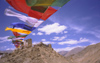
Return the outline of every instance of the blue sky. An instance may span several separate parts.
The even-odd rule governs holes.
[[[76,47],[83,47],[100,42],[100,0],[71,0],[66,4],[50,17],[36,29],[33,31],[32,32],[32,33],[28,35],[25,39],[27,39],[31,38],[33,43],[34,44],[39,43],[41,41],[47,44],[52,44],[52,47],[57,51],[65,50],[68,51]],[[14,17],[10,17],[5,15],[4,14],[5,9],[8,8],[16,12],[27,16],[27,15],[18,11],[14,9],[4,0],[0,0],[0,50],[6,50],[13,49],[16,47],[12,44],[11,40],[8,40],[7,37],[9,36],[13,36],[12,32],[10,31],[5,31],[5,28],[9,26],[10,26],[11,23],[18,22],[23,22],[18,19],[19,18]]]

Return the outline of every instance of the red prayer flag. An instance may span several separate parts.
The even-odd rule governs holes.
[[[27,14],[28,14],[30,9],[31,9],[31,7],[27,5],[25,0],[15,0],[16,3],[19,8],[21,8],[21,10],[25,12]]]
[[[22,35],[17,32],[13,32],[13,33],[17,39],[18,36],[20,36]],[[21,37],[23,38],[27,37],[25,36],[26,37]]]
[[[6,0],[12,7],[21,12],[23,12],[17,5],[14,0]]]
[[[30,9],[32,8],[27,5],[25,0],[6,0],[12,7],[19,11],[27,14],[32,17],[39,19],[41,18],[43,13],[41,13],[37,11],[32,10]]]
[[[12,33],[16,36],[20,36],[20,34],[16,32],[14,32]]]
[[[22,42],[15,41],[14,44],[17,49],[20,45],[21,43]]]
[[[48,18],[57,11],[57,10],[51,7],[49,7],[42,16],[41,19],[46,20]]]
[[[43,13],[37,11],[31,10],[30,10],[28,14],[28,16],[29,16],[39,19],[41,18]]]
[[[12,7],[21,12],[28,14],[28,13],[31,8],[32,7],[30,7],[27,5],[25,0],[6,0]]]

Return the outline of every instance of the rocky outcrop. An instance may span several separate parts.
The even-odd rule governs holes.
[[[68,63],[66,59],[64,59],[66,58],[62,56],[55,51],[53,49],[51,45],[49,44],[50,45],[46,45],[41,42],[40,44],[34,45],[34,47],[29,47],[21,49],[14,50],[14,52],[6,55],[0,59],[1,62],[6,63]]]

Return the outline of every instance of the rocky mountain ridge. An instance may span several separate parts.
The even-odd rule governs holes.
[[[77,47],[75,48],[70,51],[68,51],[68,53],[63,56],[67,57],[71,55],[75,54],[83,50],[85,48],[81,47]]]
[[[67,51],[62,51],[58,52],[60,55],[64,56],[69,52]]]
[[[100,43],[99,43],[92,45],[88,46],[84,49],[78,53],[72,55],[66,58],[69,63],[100,63]]]
[[[35,47],[29,47],[21,49],[14,50],[13,53],[7,54],[3,57],[0,59],[0,63],[100,63],[100,43],[92,45],[90,45],[85,48],[79,52],[76,53],[69,56],[65,57],[61,55],[55,51],[53,49],[51,45],[52,44],[46,45],[42,43],[38,44],[33,46]]]
[[[8,54],[1,58],[0,60],[1,62],[0,63],[68,63],[65,57],[62,56],[55,51],[53,49],[51,45],[49,44],[50,45],[46,45],[42,43],[38,44],[33,46],[35,47],[29,47],[21,49],[15,50],[14,49],[13,53]]]

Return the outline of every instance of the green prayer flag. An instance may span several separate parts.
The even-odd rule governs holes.
[[[20,40],[14,40],[16,41],[12,40],[12,43],[17,42],[24,42]]]
[[[49,6],[56,0],[26,0],[27,5],[30,6]]]
[[[9,39],[16,38],[14,37],[16,36],[11,36],[6,39]]]
[[[57,0],[54,2],[53,3],[51,6],[56,6],[61,7],[67,3],[67,2],[71,0]]]
[[[21,36],[16,36],[17,37],[26,37],[28,35],[19,35]],[[11,39],[16,37],[14,36],[11,36],[6,39]]]
[[[32,6],[31,9],[39,12],[43,13],[47,10],[48,6]]]

